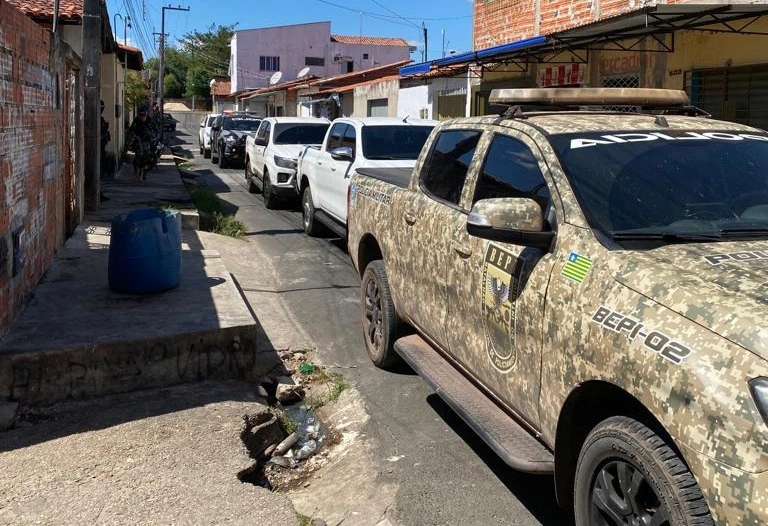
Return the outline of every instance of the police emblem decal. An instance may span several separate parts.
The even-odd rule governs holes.
[[[515,255],[495,245],[489,245],[485,256],[483,268],[482,318],[488,356],[493,366],[501,372],[508,372],[513,368],[516,362],[515,337],[515,306],[513,301],[518,281],[515,272],[518,260]]]

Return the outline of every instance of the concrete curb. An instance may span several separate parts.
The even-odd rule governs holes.
[[[0,355],[0,399],[17,402],[23,406],[48,405],[67,399],[98,396],[210,379],[237,380],[255,382],[281,364],[277,355],[267,343],[260,327],[253,325],[124,342],[107,343],[44,351],[10,353]]]

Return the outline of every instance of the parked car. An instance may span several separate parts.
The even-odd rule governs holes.
[[[220,114],[210,113],[205,115],[205,116],[200,123],[199,128],[198,140],[199,142],[199,151],[205,158],[209,158],[211,154],[211,128],[216,118]]]
[[[217,117],[212,126],[211,143],[211,159],[214,164],[218,164],[223,168],[230,164],[240,164],[244,161],[245,142],[248,135],[254,133],[262,122],[261,118],[249,113],[234,113],[224,113]]]
[[[303,225],[307,235],[316,235],[319,231],[321,223],[342,237],[346,237],[347,193],[350,179],[355,170],[362,167],[394,167],[413,168],[424,143],[438,121],[381,117],[341,118],[333,120],[320,147],[306,146],[298,162],[297,190],[302,201]]]
[[[361,278],[361,317],[366,349],[375,365],[387,368],[404,359],[509,466],[524,472],[552,474],[558,502],[574,510],[576,526],[632,524],[699,525],[768,525],[768,343],[765,277],[768,270],[768,132],[747,125],[702,118],[682,90],[560,89],[494,90],[489,101],[511,106],[503,115],[441,121],[425,145],[414,169],[360,168],[353,174],[349,192],[348,251]],[[640,108],[640,112],[578,111],[603,106]],[[547,110],[528,112],[526,104]]]
[[[163,115],[163,127],[164,131],[175,131],[176,127],[178,121],[169,113],[165,112]]]
[[[269,117],[264,119],[255,135],[246,139],[245,177],[252,193],[260,189],[263,193],[264,203],[267,208],[275,208],[279,200],[296,199],[295,180],[298,157],[305,145],[320,145],[330,123],[327,119],[307,117]]]

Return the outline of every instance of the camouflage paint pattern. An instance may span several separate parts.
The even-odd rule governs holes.
[[[477,207],[473,206],[472,211],[476,211],[486,216],[494,228],[503,228],[513,224],[519,230],[537,231],[541,231],[543,223],[543,212],[539,204],[531,199],[521,198],[517,200],[503,199],[488,199],[481,201]]]
[[[654,117],[645,115],[535,115],[526,120],[507,120],[500,123],[489,117],[455,120],[439,125],[424,148],[407,191],[357,174],[351,183],[393,194],[391,206],[356,197],[349,219],[349,249],[355,263],[362,236],[374,236],[383,252],[397,309],[418,327],[431,322],[430,338],[528,423],[553,448],[562,407],[570,394],[583,382],[600,381],[618,386],[641,402],[661,423],[682,452],[700,486],[716,523],[734,525],[768,524],[768,430],[748,390],[748,380],[768,374],[768,328],[764,325],[768,309],[767,258],[742,256],[712,261],[712,254],[768,254],[768,241],[752,241],[670,245],[647,251],[607,250],[589,229],[569,183],[547,139],[548,134],[583,132],[615,133],[654,129]],[[465,224],[483,156],[495,132],[510,135],[526,143],[536,158],[552,193],[557,236],[550,252],[474,238],[467,234]],[[483,130],[458,208],[452,208],[422,193],[418,180],[429,146],[439,132],[450,128]],[[666,116],[670,129],[758,132],[742,125],[694,118]],[[581,284],[559,274],[572,251],[593,261]],[[677,362],[664,357],[665,349],[676,343],[691,352]],[[405,213],[430,226],[417,231],[406,227]],[[488,316],[510,323],[489,336]],[[602,308],[618,314],[607,320],[596,315]],[[510,348],[497,353],[492,350],[507,337]]]

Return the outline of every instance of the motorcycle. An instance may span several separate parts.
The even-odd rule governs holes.
[[[155,167],[165,148],[165,145],[159,136],[146,136],[142,138],[138,136],[134,138],[134,157],[133,161],[134,169],[134,173],[136,180],[146,180],[146,172]]]

